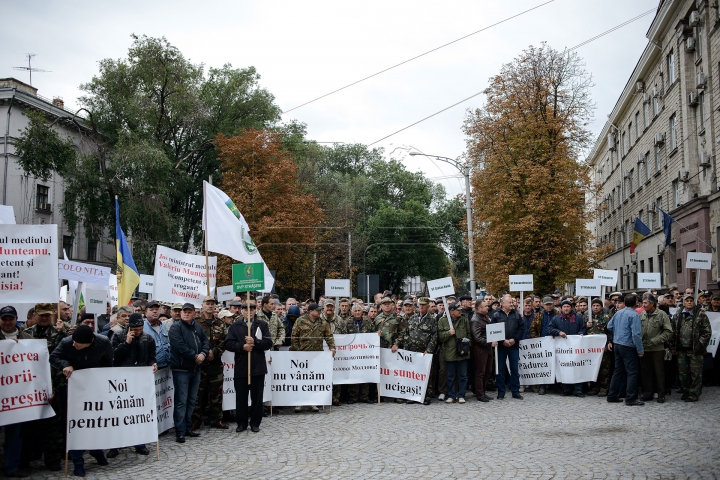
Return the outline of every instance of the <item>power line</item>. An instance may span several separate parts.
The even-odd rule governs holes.
[[[536,6],[488,26],[430,50],[404,61],[370,75],[349,84],[289,109],[282,112],[282,114],[288,113],[292,111],[355,85],[381,74],[405,64],[453,44],[479,33],[518,17],[555,1],[556,0],[550,0],[542,4]]]
[[[369,147],[399,133],[427,120],[435,116],[483,93],[483,90],[449,106],[407,126],[388,135],[380,139],[368,144]],[[646,12],[612,28],[567,50],[568,52],[579,48],[610,33],[639,19],[655,11],[655,9],[651,9]]]

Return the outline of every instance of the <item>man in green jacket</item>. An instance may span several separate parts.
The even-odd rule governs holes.
[[[671,342],[673,353],[678,359],[678,375],[683,394],[681,399],[690,402],[698,401],[702,388],[702,381],[703,359],[711,334],[711,327],[708,317],[702,310],[700,306],[696,306],[692,294],[687,294],[682,297],[682,307],[678,309],[672,320],[674,328],[674,334]]]
[[[644,355],[640,360],[642,387],[643,394],[640,400],[651,401],[653,397],[653,386],[656,381],[658,394],[657,403],[665,403],[665,378],[664,367],[665,345],[672,337],[673,331],[669,317],[664,311],[657,308],[657,299],[649,294],[643,301],[644,310],[641,314],[641,334],[644,350]]]
[[[465,396],[468,380],[468,366],[472,336],[468,319],[462,315],[460,302],[454,302],[447,306],[453,323],[451,328],[447,316],[443,316],[438,323],[438,340],[441,345],[440,354],[445,358],[447,375],[447,396],[446,403],[465,403]],[[457,393],[455,389],[455,378],[457,374],[459,381],[459,387]],[[458,347],[456,339],[463,341],[462,345]],[[463,356],[458,352],[459,348],[463,351]]]

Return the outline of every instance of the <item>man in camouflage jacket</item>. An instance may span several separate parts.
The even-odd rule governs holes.
[[[381,348],[391,348],[394,353],[403,344],[405,331],[406,326],[404,320],[395,314],[395,305],[392,299],[388,297],[384,297],[380,303],[382,312],[376,317],[375,322],[376,327],[380,335],[380,344]]]
[[[278,350],[285,338],[285,332],[283,324],[281,320],[274,311],[274,306],[273,299],[268,295],[264,295],[261,301],[261,308],[257,311],[256,316],[259,320],[265,321],[268,325],[272,340],[274,350]]]
[[[591,303],[592,317],[592,322],[586,322],[587,331],[585,335],[603,334],[607,335],[607,339],[605,348],[603,352],[599,373],[596,382],[590,382],[590,389],[587,395],[593,395],[606,396],[614,368],[613,356],[613,352],[609,350],[608,345],[612,343],[613,334],[611,330],[607,330],[607,325],[610,320],[611,316],[604,311],[601,298],[594,298]]]
[[[433,354],[437,347],[437,319],[430,313],[429,304],[429,298],[425,297],[421,297],[418,301],[419,307],[419,314],[414,312],[414,306],[411,300],[406,300],[403,305],[403,309],[405,314],[404,319],[406,327],[403,344],[403,349],[415,352],[422,352],[426,354]],[[424,404],[429,406],[431,397],[435,395],[433,387],[434,381],[434,372],[431,368]]]

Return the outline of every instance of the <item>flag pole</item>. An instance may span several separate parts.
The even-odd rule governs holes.
[[[206,276],[206,284],[207,296],[210,296],[210,291],[209,268],[209,260],[207,244],[207,231],[206,228],[203,232],[203,237],[205,249]],[[206,202],[206,190],[203,185],[203,191],[204,199],[203,197],[204,205],[204,209]],[[210,220],[205,217],[205,221],[207,222]],[[210,181],[212,181],[212,177],[210,177]]]
[[[247,294],[247,312],[248,310],[247,328],[248,336],[251,336],[251,324],[250,307],[249,303],[250,299],[250,292],[248,289]],[[251,351],[248,351],[248,386],[252,385],[251,384]]]

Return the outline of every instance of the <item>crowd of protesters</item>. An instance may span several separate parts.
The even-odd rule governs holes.
[[[474,299],[469,295],[436,299],[415,295],[399,298],[390,292],[378,293],[370,304],[356,298],[287,299],[283,302],[275,295],[258,296],[248,301],[235,296],[224,308],[208,295],[197,309],[193,304],[134,299],[131,305],[111,309],[99,317],[81,312],[75,316],[69,303],[37,304],[22,322],[12,305],[0,309],[0,340],[46,339],[52,368],[54,417],[5,426],[4,468],[7,477],[24,477],[31,461],[42,459],[49,470],[59,471],[65,448],[64,428],[67,411],[67,380],[76,369],[118,366],[143,366],[173,369],[175,440],[180,443],[200,435],[201,426],[226,430],[230,420],[237,423],[236,432],[258,431],[263,417],[262,392],[266,367],[264,350],[323,350],[323,341],[334,354],[333,334],[378,333],[381,347],[434,354],[424,405],[436,401],[464,404],[469,393],[482,403],[504,398],[509,388],[512,399],[522,400],[530,391],[542,395],[554,392],[567,396],[603,395],[608,402],[636,406],[654,400],[662,404],[675,388],[685,402],[698,402],[704,384],[719,381],[720,365],[705,353],[712,332],[706,312],[720,312],[720,296],[701,291],[696,299],[692,292],[672,290],[666,295],[610,293],[605,299],[564,296],[559,291],[543,296],[529,294],[523,301],[508,294]],[[597,381],[574,384],[521,386],[518,370],[520,342],[533,337],[606,334],[607,340]],[[385,401],[412,403],[401,399],[379,399],[376,384],[333,386],[332,404]],[[237,402],[235,411],[222,412],[223,365],[220,358],[225,351],[235,352],[235,383]],[[488,342],[485,329],[492,323],[505,323],[505,341]],[[95,450],[88,452],[102,466],[121,452],[118,448],[107,451]],[[69,451],[77,477],[85,475],[83,451]],[[149,455],[146,445],[131,446],[138,455]],[[294,412],[319,411],[318,406],[295,407]],[[248,383],[247,352],[251,352],[251,379]],[[501,370],[494,373],[495,353]]]

